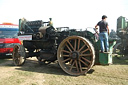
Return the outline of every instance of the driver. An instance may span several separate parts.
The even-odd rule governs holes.
[[[100,31],[99,35],[101,47],[101,52],[108,52],[109,50],[109,45],[108,38],[109,32],[108,23],[106,21],[107,17],[108,16],[104,15],[102,16],[102,20],[98,22],[96,26],[95,27],[97,30],[98,28],[97,27],[99,26],[99,33]]]

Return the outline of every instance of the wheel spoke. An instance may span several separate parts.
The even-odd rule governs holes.
[[[80,52],[86,45],[85,44],[77,51]]]
[[[15,59],[15,63],[18,64],[19,64],[18,58],[16,61]]]
[[[75,61],[77,72],[79,72],[79,70],[77,60],[75,60]]]
[[[14,61],[19,59],[17,58],[13,58]]]
[[[83,51],[80,53],[84,53],[90,49],[88,48]]]
[[[88,64],[87,64],[83,61],[80,59],[78,60],[81,62],[86,66],[88,66]]]
[[[78,46],[77,50],[79,50],[80,43],[80,39],[78,39]]]
[[[69,50],[71,53],[72,51],[68,45],[66,43],[66,46]]]
[[[70,53],[70,52],[66,50],[62,50],[62,52],[69,53]]]
[[[69,63],[70,64],[71,64],[73,60],[71,59]]]
[[[89,63],[90,63],[92,62],[87,59],[83,57],[81,58],[83,59]]]
[[[80,72],[82,72],[81,62],[79,61]]]
[[[63,57],[69,57],[69,55],[63,55]]]
[[[74,49],[72,45],[69,41],[67,41],[71,48]]]
[[[71,66],[70,71],[69,69],[70,73],[75,63],[75,61],[74,61]]]
[[[92,55],[92,53],[90,54],[80,54],[80,56],[87,56],[87,57]]]
[[[69,58],[66,59],[61,62],[65,62],[71,59]]]
[[[76,51],[76,38],[75,40],[74,47],[74,51]]]
[[[19,54],[17,53],[15,53],[14,56],[14,58],[19,58]]]
[[[20,58],[19,60],[19,58],[15,58],[14,61],[18,63],[19,63]]]

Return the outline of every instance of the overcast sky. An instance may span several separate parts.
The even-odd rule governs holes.
[[[11,22],[15,24],[18,24],[18,20],[23,17],[27,19],[28,20],[41,20],[46,21],[50,19],[48,18],[52,18],[53,19],[53,23],[55,27],[67,26],[72,28],[79,29],[84,29],[88,27],[94,27],[97,23],[97,22],[101,20],[102,15],[107,15],[108,17],[107,21],[109,24],[109,28],[115,30],[116,28],[116,21],[119,16],[123,16],[128,18],[128,0],[0,0],[0,23],[5,22]]]

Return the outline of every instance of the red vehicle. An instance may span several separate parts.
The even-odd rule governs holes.
[[[17,34],[19,30],[18,25],[17,25],[10,23],[2,23],[4,24],[0,24],[0,56],[1,58],[4,54],[4,56],[7,55],[12,55],[14,45],[18,45],[21,44],[20,40],[18,39],[18,35]]]

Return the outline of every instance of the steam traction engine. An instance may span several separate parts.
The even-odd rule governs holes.
[[[128,59],[128,55],[127,57],[128,53],[127,54],[128,50],[128,42],[127,44],[128,40],[128,19],[126,17],[120,16],[119,18],[118,16],[117,23],[117,31],[116,31],[119,38],[118,42],[114,47],[114,53],[119,54],[117,55],[121,55],[120,59]]]
[[[13,61],[15,65],[20,66],[18,65],[23,65],[26,59],[26,58],[33,57],[37,57],[39,64],[50,64],[51,62],[58,61],[59,64],[62,69],[67,73],[71,75],[80,75],[85,74],[91,69],[94,64],[94,62],[96,63],[100,63],[99,60],[99,51],[100,47],[99,42],[96,41],[96,38],[94,34],[86,30],[84,31],[78,31],[75,29],[69,29],[68,27],[64,27],[54,28],[52,25],[52,21],[44,22],[42,20],[32,21],[27,21],[24,19],[20,19],[19,22],[19,34],[18,34],[21,39],[24,37],[22,44],[23,45],[16,45],[14,46],[13,57]],[[111,56],[111,52],[110,54],[106,54]]]

